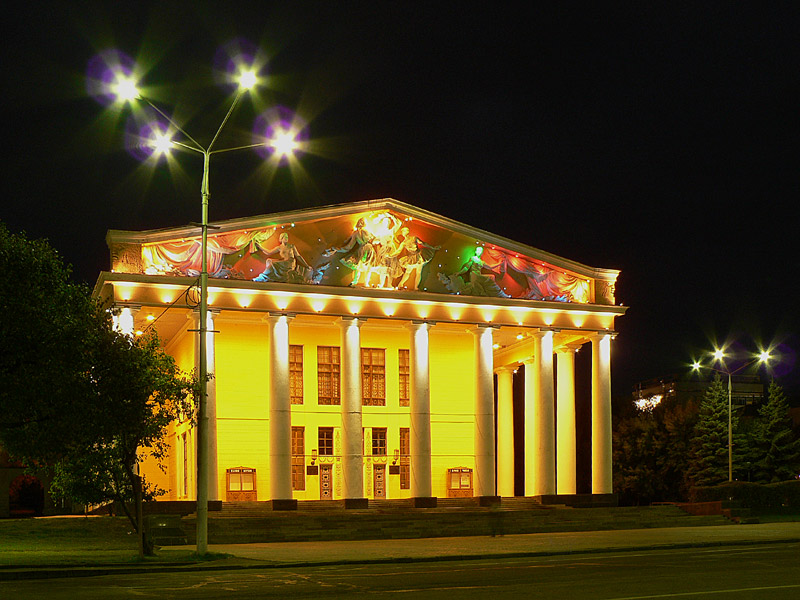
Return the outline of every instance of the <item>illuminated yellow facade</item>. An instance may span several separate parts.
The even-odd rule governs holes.
[[[216,223],[209,237],[209,315],[208,330],[210,474],[210,500],[362,500],[366,498],[415,498],[422,507],[448,496],[514,496],[514,451],[511,378],[514,369],[525,368],[524,487],[527,497],[576,494],[574,352],[586,343],[592,347],[592,493],[611,494],[610,346],[616,318],[627,310],[613,302],[617,271],[587,267],[388,198]],[[118,310],[118,327],[133,334],[155,326],[165,347],[185,371],[197,365],[199,232],[191,227],[141,232],[109,231],[112,270],[101,274],[94,293]],[[195,498],[195,430],[188,419],[172,427],[166,474],[145,463],[146,477],[167,491],[166,500]]]

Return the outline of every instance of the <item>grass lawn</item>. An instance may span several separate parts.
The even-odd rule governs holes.
[[[0,520],[0,567],[22,565],[75,565],[107,563],[139,563],[137,539],[127,518],[119,517],[73,517],[50,517]],[[157,550],[155,558],[147,558],[146,561],[167,562],[196,561],[192,550],[184,547]]]

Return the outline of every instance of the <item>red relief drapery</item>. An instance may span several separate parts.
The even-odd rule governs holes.
[[[145,273],[150,274],[178,273],[185,274],[199,273],[202,268],[202,257],[201,242],[199,238],[145,245],[142,249],[142,256]],[[238,252],[246,246],[249,253],[268,249],[263,245],[274,234],[276,227],[261,230],[212,235],[208,239],[208,272],[213,275],[221,270],[224,256]]]
[[[555,299],[565,299],[572,302],[583,303],[589,302],[589,281],[574,276],[542,265],[538,265],[529,259],[518,256],[496,248],[485,248],[480,258],[487,268],[502,277],[511,269],[523,275],[528,283],[528,290],[524,297],[535,299],[540,298]]]

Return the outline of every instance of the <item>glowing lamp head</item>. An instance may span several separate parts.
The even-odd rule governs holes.
[[[124,102],[133,100],[140,97],[139,91],[133,79],[123,76],[119,76],[113,87],[113,91],[117,99]]]
[[[251,89],[256,85],[257,79],[255,71],[251,70],[247,70],[242,72],[239,77],[239,88],[242,90],[247,90]]]
[[[725,357],[724,352],[720,349],[716,349],[713,354],[714,359],[718,361],[720,361]]]
[[[770,351],[761,351],[759,354],[759,362],[765,363],[769,361],[772,358],[769,352]]]
[[[290,155],[298,148],[298,144],[293,134],[289,131],[277,131],[270,141],[270,145],[279,156],[285,156]]]
[[[168,154],[173,146],[173,143],[167,134],[156,133],[151,143],[153,149],[156,154]]]
[[[693,361],[692,368],[693,370],[697,371],[701,368],[701,364],[697,361],[695,361],[694,363]]]

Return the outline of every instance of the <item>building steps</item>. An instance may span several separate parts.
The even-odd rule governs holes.
[[[541,506],[528,499],[507,503],[505,508],[470,506],[462,500],[455,503],[446,502],[443,507],[421,509],[411,508],[400,501],[374,501],[368,509],[345,510],[341,502],[334,501],[324,506],[298,503],[298,511],[272,511],[268,502],[242,503],[246,506],[223,503],[222,511],[209,513],[208,531],[210,543],[234,543],[443,537],[615,529],[626,529],[729,524],[728,520],[720,515],[692,516],[674,506],[594,508],[590,509]],[[192,544],[196,529],[195,515],[183,517],[183,528]]]

